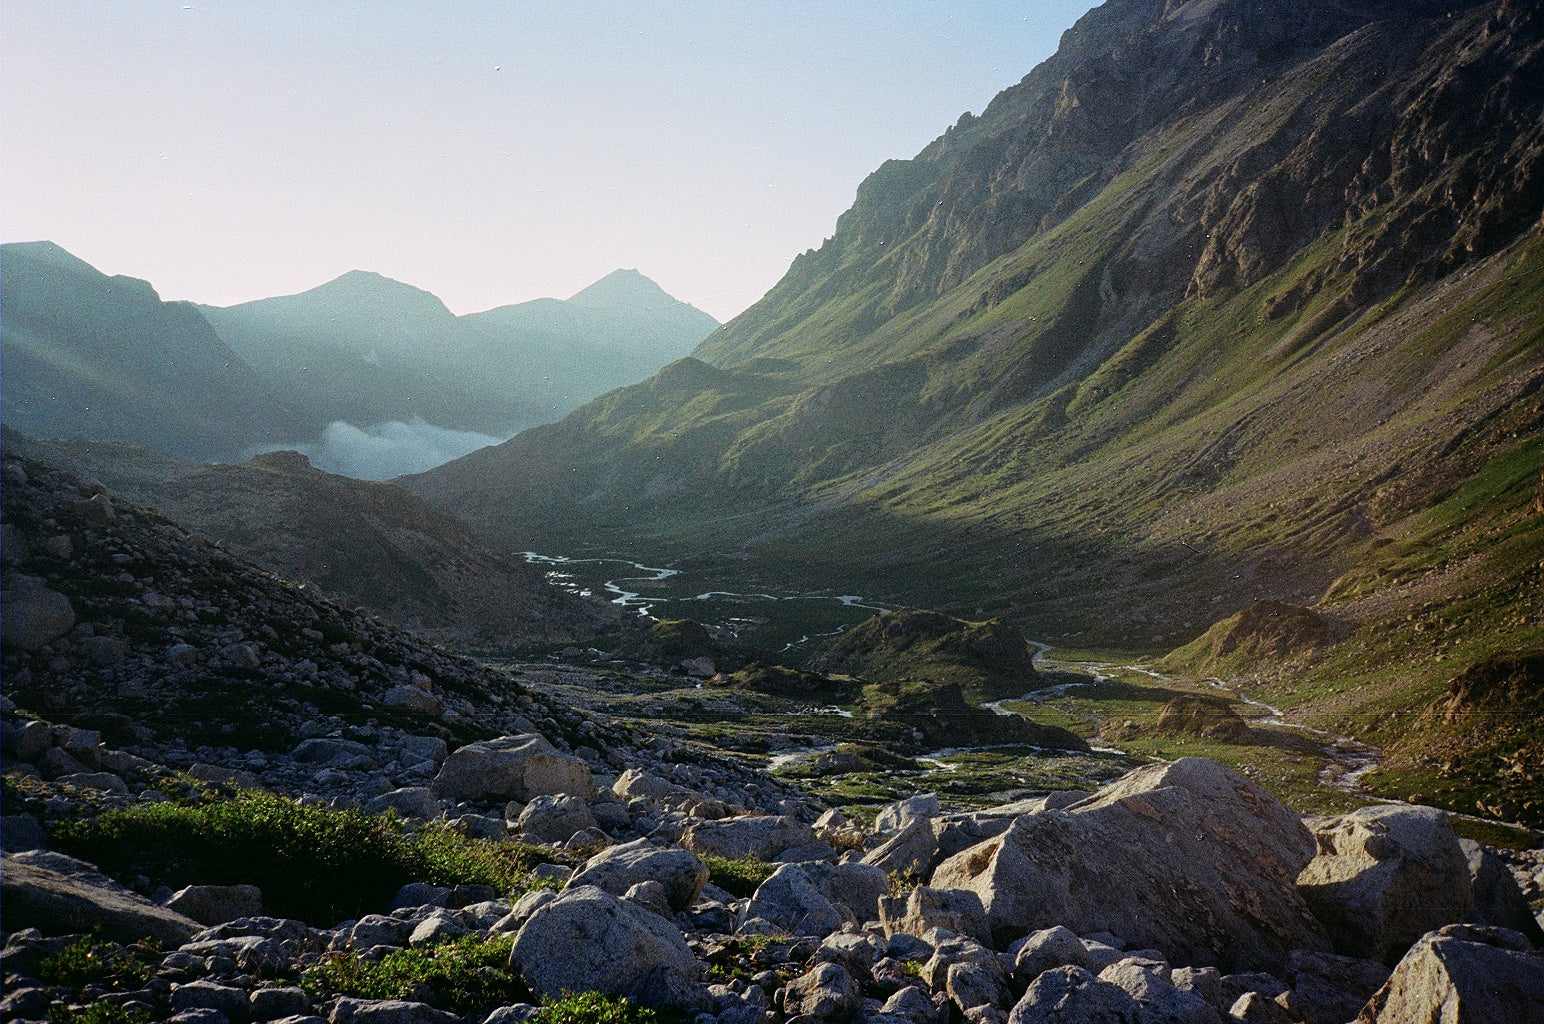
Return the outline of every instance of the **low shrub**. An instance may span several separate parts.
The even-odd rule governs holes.
[[[737,897],[749,897],[777,869],[778,865],[750,857],[736,858],[709,855],[703,858],[710,871],[710,882]]]
[[[151,1016],[145,1009],[112,1003],[96,1002],[82,1009],[76,1009],[64,1004],[57,1004],[49,1008],[49,1024],[149,1024]]]
[[[507,965],[514,935],[466,936],[426,948],[395,950],[375,960],[364,959],[353,952],[331,954],[302,974],[301,987],[318,996],[340,995],[369,999],[410,999],[429,1002],[440,1008],[465,1014],[525,1000],[529,992]]]
[[[146,983],[152,974],[152,963],[159,963],[162,954],[149,942],[126,947],[102,940],[92,935],[84,935],[59,953],[44,957],[39,965],[39,978],[47,984],[75,988],[90,984],[103,985],[122,991],[138,989]]]
[[[447,826],[435,826],[411,836],[396,818],[307,806],[266,792],[242,792],[232,799],[192,806],[169,803],[147,804],[110,812],[92,820],[64,823],[55,832],[60,849],[91,861],[117,876],[145,875],[155,884],[254,884],[263,890],[265,912],[324,926],[377,909],[403,884],[416,881],[440,885],[485,884],[504,892],[519,888],[530,868],[547,856],[537,846],[469,839]]]
[[[673,1024],[680,1016],[642,1006],[627,999],[603,995],[595,992],[567,993],[558,998],[545,1000],[538,1015],[533,1020],[533,1024]]]

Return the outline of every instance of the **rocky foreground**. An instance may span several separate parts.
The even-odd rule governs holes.
[[[1153,1022],[1544,1021],[1544,937],[1528,903],[1544,897],[1544,851],[1509,856],[1456,837],[1445,814],[1425,807],[1375,806],[1330,819],[1305,819],[1244,777],[1201,758],[1142,767],[1094,793],[1063,792],[969,813],[950,813],[929,795],[900,802],[861,822],[703,748],[586,719],[496,673],[317,597],[64,473],[12,460],[5,467],[3,928],[3,1019],[197,1024],[598,1020],[555,1013],[565,993],[595,992],[698,1024]],[[195,834],[132,853],[125,825],[170,807],[196,814],[249,807],[249,824],[303,810],[326,822],[389,815],[380,840],[490,858],[519,853],[519,873],[505,884],[434,884],[444,865],[433,859],[346,914],[329,909],[327,886],[367,893],[345,867],[321,875],[323,890],[299,899],[303,875],[232,878],[191,856]],[[484,958],[452,981],[428,967],[446,949]],[[226,870],[263,854],[230,841]]]

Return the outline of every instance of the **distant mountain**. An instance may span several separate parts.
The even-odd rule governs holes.
[[[226,307],[200,307],[224,340],[259,372],[272,375],[316,413],[306,429],[312,433],[334,419],[363,424],[417,417],[438,426],[505,436],[525,426],[552,420],[603,391],[640,380],[690,351],[718,326],[710,316],[672,298],[638,271],[617,271],[569,300],[541,299],[457,318],[432,294],[372,273],[353,271],[307,292]]]
[[[1266,697],[1389,750],[1390,793],[1442,792],[1449,806],[1531,809],[1502,792],[1511,759],[1540,748],[1538,720],[1520,719],[1508,739],[1450,754],[1452,780],[1434,780],[1421,755],[1447,713],[1432,708],[1469,665],[1525,663],[1544,643],[1544,521],[1538,489],[1544,461],[1544,10],[1524,0],[1108,0],[1066,32],[1057,54],[917,154],[876,169],[822,247],[802,254],[764,299],[652,379],[601,397],[565,418],[403,482],[511,544],[553,551],[621,550],[652,559],[719,553],[721,566],[800,586],[858,586],[877,600],[1008,619],[1040,641],[1164,651],[1264,599],[1309,607],[1333,626],[1311,673],[1274,675]]]
[[[230,454],[245,445],[282,438],[297,413],[283,397],[234,353],[189,302],[163,302],[149,283],[124,276],[109,277],[49,241],[0,245],[0,359],[3,363],[0,414],[6,425],[33,435],[132,440],[197,459]]]
[[[5,430],[6,457],[27,456],[101,482],[117,496],[156,510],[289,578],[307,583],[331,598],[366,609],[425,638],[461,649],[500,652],[523,644],[583,640],[633,624],[636,618],[605,602],[578,598],[547,584],[541,573],[520,560],[493,553],[456,518],[391,484],[355,480],[319,471],[296,452],[273,451],[243,463],[202,465],[122,443],[36,441]]]

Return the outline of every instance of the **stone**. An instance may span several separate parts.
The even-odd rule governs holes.
[[[987,920],[981,899],[974,891],[942,889],[923,886],[912,890],[905,896],[886,897],[879,900],[880,922],[886,938],[901,932],[920,937],[936,927],[954,934],[983,940],[988,934]]]
[[[293,986],[258,988],[250,994],[251,1011],[253,1019],[259,1021],[272,1021],[281,1018],[308,1014],[312,1007],[311,997],[301,988]]]
[[[598,827],[596,819],[584,799],[569,795],[544,795],[534,797],[525,806],[516,823],[517,831],[538,842],[551,844],[565,842],[581,831]]]
[[[402,787],[373,798],[363,807],[366,814],[377,815],[392,812],[405,819],[414,820],[428,820],[436,818],[440,812],[439,800],[428,787]]]
[[[1220,973],[1216,968],[1210,967],[1195,968],[1189,967],[1176,968],[1171,972],[1170,981],[1178,989],[1194,994],[1215,1008],[1224,1010],[1227,1005],[1224,999]]]
[[[1467,859],[1446,813],[1434,808],[1395,805],[1367,807],[1314,824],[1318,853],[1298,877],[1299,891],[1328,931],[1337,954],[1395,962],[1421,935],[1449,923],[1462,922],[1467,915],[1473,900]]]
[[[9,722],[5,723],[4,740],[4,749],[6,753],[22,761],[31,761],[37,758],[52,745],[52,732],[46,723],[35,720],[26,720],[14,726]]]
[[[930,819],[920,819],[911,822],[889,839],[863,857],[863,863],[873,866],[889,874],[893,873],[903,878],[924,878],[930,872],[939,849],[939,841]]]
[[[799,864],[816,888],[840,909],[849,911],[858,923],[878,922],[878,903],[890,890],[890,878],[877,867],[861,863],[836,864],[814,861]]]
[[[708,881],[709,871],[705,863],[689,851],[659,848],[645,838],[610,847],[590,858],[567,883],[569,887],[592,885],[619,896],[639,881],[658,881],[664,888],[670,907],[676,911],[686,910],[694,904]]]
[[[735,859],[750,858],[772,860],[785,851],[795,847],[809,845],[815,841],[813,829],[791,817],[779,816],[743,816],[714,821],[701,822],[690,827],[682,837],[681,845],[702,857],[712,855]]]
[[[1350,958],[1331,953],[1294,951],[1289,958],[1285,977],[1293,994],[1294,1006],[1308,1024],[1341,1024],[1352,1019],[1373,994],[1387,981],[1391,970],[1379,961]]]
[[[508,914],[492,926],[491,931],[498,933],[517,932],[536,910],[557,898],[557,892],[551,889],[539,888],[527,891],[516,902]]]
[[[413,923],[394,917],[376,914],[371,914],[359,919],[349,930],[349,942],[355,950],[363,950],[382,945],[398,947],[405,945],[414,927]]]
[[[790,1017],[801,1015],[820,1021],[842,1022],[851,1020],[862,1006],[861,988],[856,980],[842,967],[833,963],[822,963],[789,983],[784,993],[784,1010]]]
[[[625,801],[640,798],[651,800],[666,800],[688,798],[700,798],[700,794],[679,785],[657,777],[637,768],[628,768],[616,779],[611,788],[613,794]]]
[[[15,574],[8,578],[4,593],[0,595],[0,643],[6,647],[29,651],[39,650],[68,633],[74,627],[76,619],[72,604],[66,596],[47,587],[43,580],[34,577]]]
[[[1104,968],[1098,975],[1099,980],[1117,985],[1135,1000],[1141,1008],[1142,1021],[1156,1024],[1221,1024],[1222,1017],[1215,1008],[1199,995],[1177,988],[1170,979],[1171,973],[1168,964],[1137,957],[1127,957]]]
[[[939,1009],[921,988],[914,985],[902,988],[890,996],[881,1007],[880,1013],[887,1016],[897,1017],[910,1021],[914,1024],[938,1024],[944,1018]]]
[[[1257,992],[1249,992],[1240,996],[1228,1011],[1229,1021],[1236,1021],[1240,1024],[1298,1024],[1297,1019],[1278,1002]]]
[[[1001,836],[947,858],[933,873],[932,888],[969,890],[979,896],[993,934],[1003,941],[1032,930],[1061,924],[1081,934],[1107,930],[1133,943],[1161,951],[1170,960],[1191,965],[1225,967],[1282,963],[1292,948],[1325,949],[1328,941],[1293,882],[1314,854],[1313,839],[1295,813],[1245,777],[1207,759],[1187,758],[1139,768],[1072,807],[1020,816]]]
[[[441,700],[431,692],[411,685],[397,685],[388,689],[382,696],[382,702],[385,707],[394,709],[433,715],[438,715],[443,712],[444,706]]]
[[[811,881],[800,865],[785,863],[762,883],[740,915],[741,922],[760,917],[788,934],[826,936],[852,918],[843,914]]]
[[[453,914],[446,910],[437,908],[417,923],[408,937],[408,947],[415,948],[437,945],[442,942],[469,934],[470,930]]]
[[[1009,1003],[1011,996],[1001,970],[993,970],[979,962],[958,962],[948,966],[945,989],[951,1001],[963,1012],[982,1006],[999,1007]]]
[[[700,983],[700,967],[679,930],[656,914],[591,885],[570,888],[537,909],[517,932],[509,962],[536,995],[556,996],[566,991],[599,991],[606,995],[623,996],[645,1006],[693,1010],[702,1009],[704,993]]]
[[[1059,926],[1038,930],[1025,937],[1014,951],[1014,977],[1022,984],[1026,986],[1046,970],[1069,965],[1087,968],[1089,964],[1088,954],[1081,939],[1069,929]]]
[[[1081,967],[1069,966],[1046,971],[1034,980],[1009,1015],[1008,1024],[1139,1024],[1143,1024],[1138,1003],[1120,987],[1100,980]]]
[[[633,885],[623,894],[623,898],[662,916],[668,918],[672,912],[664,888],[658,881],[646,880]]]
[[[381,1000],[359,999],[344,997],[338,999],[327,1019],[330,1024],[463,1024],[462,1018],[458,1015],[439,1010],[426,1003],[393,999]]]
[[[209,1009],[217,1011],[234,1021],[244,1021],[250,1018],[250,1003],[246,989],[205,980],[197,980],[173,987],[170,996],[172,1010]]]
[[[197,921],[154,904],[101,876],[88,866],[76,861],[85,871],[70,868],[71,858],[41,850],[28,853],[6,854],[0,860],[0,901],[3,905],[7,932],[34,927],[49,935],[77,934],[98,929],[104,937],[127,944],[152,937],[170,946],[182,945],[199,927]]]
[[[1544,1024],[1544,954],[1532,951],[1525,936],[1506,929],[1469,925],[1446,926],[1421,937],[1397,964],[1385,985],[1367,1002],[1356,1019],[1356,1024],[1479,1024],[1486,1021],[1507,1024]]]
[[[107,793],[127,795],[130,791],[124,780],[118,775],[108,772],[83,772],[62,776],[56,781],[65,785]]]
[[[842,932],[827,936],[812,956],[809,965],[824,962],[838,963],[855,978],[864,978],[868,976],[876,958],[877,940],[871,934]]]
[[[919,821],[927,821],[939,815],[940,806],[937,794],[917,794],[916,795],[885,806],[878,812],[874,825],[874,831],[881,833],[898,832]]]
[[[1470,876],[1472,900],[1469,922],[1511,929],[1527,936],[1535,947],[1544,947],[1544,934],[1516,880],[1504,861],[1492,850],[1473,840],[1460,839],[1460,845],[1464,852]]]
[[[582,759],[561,753],[542,736],[532,733],[467,744],[448,755],[433,783],[433,791],[438,797],[462,800],[479,800],[502,803],[509,800],[529,801],[537,796],[568,794],[590,801],[596,797],[596,790],[589,767]]]
[[[216,925],[241,918],[259,916],[262,911],[262,892],[258,887],[251,885],[190,885],[177,892],[163,905],[204,925]]]
[[[401,738],[401,746],[406,753],[421,761],[443,762],[448,753],[447,742],[440,737],[430,736],[408,735]]]

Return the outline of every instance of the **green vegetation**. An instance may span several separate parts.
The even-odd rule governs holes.
[[[148,1011],[135,1007],[128,1007],[118,1004],[98,1001],[91,1004],[82,1009],[76,1009],[67,1005],[57,1004],[49,1008],[49,1021],[53,1024],[149,1024],[152,1018]]]
[[[748,897],[753,895],[757,887],[777,869],[778,865],[750,857],[734,858],[710,855],[703,858],[710,871],[710,882],[737,897]]]
[[[153,964],[159,963],[161,952],[154,944],[146,942],[124,946],[102,940],[90,934],[81,937],[59,953],[42,958],[38,978],[47,984],[74,988],[96,983],[121,991],[129,991],[142,987],[151,975]]]
[[[539,848],[516,843],[469,839],[447,826],[435,826],[410,835],[396,818],[307,806],[264,792],[243,792],[235,798],[193,806],[165,803],[140,805],[60,826],[55,837],[59,847],[121,876],[145,875],[155,884],[255,884],[263,890],[266,912],[324,926],[377,909],[402,885],[413,880],[441,885],[485,884],[505,893],[520,887],[531,867],[551,856]]]
[[[544,1000],[539,1013],[534,1020],[536,1024],[680,1024],[684,1018],[677,1013],[645,1007],[624,998],[609,996],[594,992],[567,993],[560,997]]]
[[[931,612],[904,610],[879,614],[842,634],[816,662],[824,671],[849,674],[874,682],[897,682],[918,680],[958,686],[965,697],[977,701],[1020,695],[1035,687],[1037,677],[1029,647],[1021,633],[997,619],[974,623]]]
[[[428,948],[394,950],[376,960],[366,960],[352,951],[327,954],[321,963],[306,970],[301,979],[302,987],[317,996],[341,995],[371,999],[417,999],[451,1011],[465,1014],[523,1000],[529,993],[508,965],[514,935],[482,936],[464,936]]]

